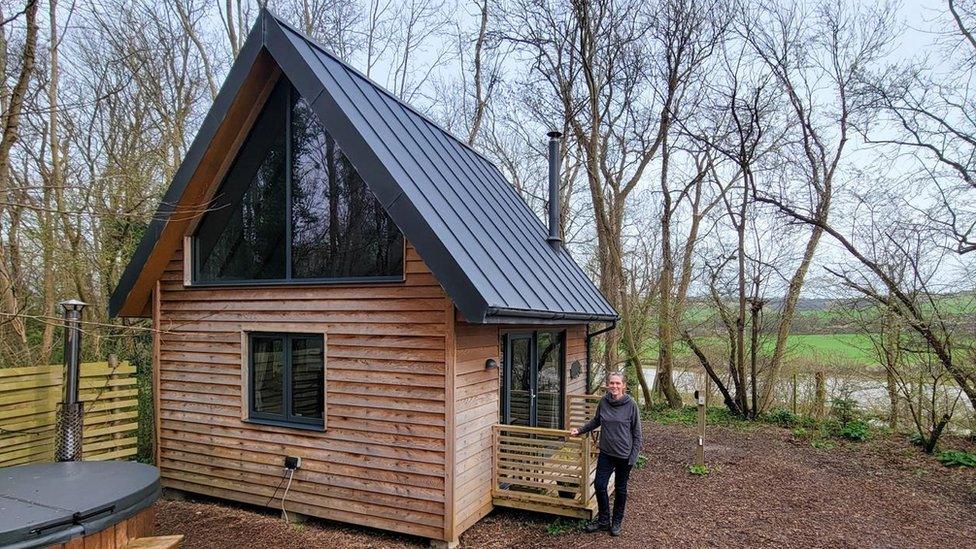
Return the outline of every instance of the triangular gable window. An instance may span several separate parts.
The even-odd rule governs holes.
[[[193,240],[193,283],[322,282],[360,280],[403,280],[403,236],[338,145],[324,129],[306,101],[301,97],[285,77],[278,82],[200,223]]]

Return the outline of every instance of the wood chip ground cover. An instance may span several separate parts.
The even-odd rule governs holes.
[[[632,474],[628,510],[623,536],[612,545],[618,547],[973,547],[976,534],[976,469],[946,468],[897,437],[879,437],[867,443],[841,443],[829,450],[813,449],[809,440],[794,437],[789,430],[768,426],[746,431],[729,427],[710,427],[707,448],[710,473],[704,476],[689,475],[687,467],[692,457],[693,429],[686,426],[645,424],[647,467]],[[157,535],[185,533],[185,548],[329,547],[384,548],[427,547],[427,540],[319,520],[288,526],[272,511],[202,499],[190,501],[162,501],[158,504]],[[545,515],[498,509],[461,536],[461,547],[494,548],[521,547],[603,547],[610,540],[604,533],[588,535],[573,530],[574,523]],[[952,447],[973,450],[973,444],[952,440]]]

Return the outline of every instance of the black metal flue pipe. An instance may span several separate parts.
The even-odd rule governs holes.
[[[57,431],[55,461],[80,461],[82,457],[83,419],[83,409],[79,397],[81,338],[81,313],[86,304],[77,300],[60,302],[64,317],[64,356],[65,366],[63,398],[58,410],[56,433]]]
[[[549,236],[547,240],[551,246],[558,247],[562,242],[560,224],[559,179],[560,151],[560,139],[563,135],[557,131],[552,131],[547,134],[549,138],[548,151],[548,182],[549,188],[548,221]]]

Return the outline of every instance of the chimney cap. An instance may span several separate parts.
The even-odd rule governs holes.
[[[552,130],[547,133],[547,136],[551,138],[552,139],[557,139],[561,137],[562,137],[562,133],[556,130]]]
[[[72,299],[59,302],[59,305],[67,311],[71,310],[75,310],[79,311],[84,308],[88,304],[76,299]]]

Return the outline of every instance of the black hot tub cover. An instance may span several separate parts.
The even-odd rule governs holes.
[[[0,469],[0,547],[38,547],[65,542],[73,537],[101,531],[136,514],[156,501],[160,494],[159,472],[157,468],[139,463],[120,461],[76,462],[33,464]]]

